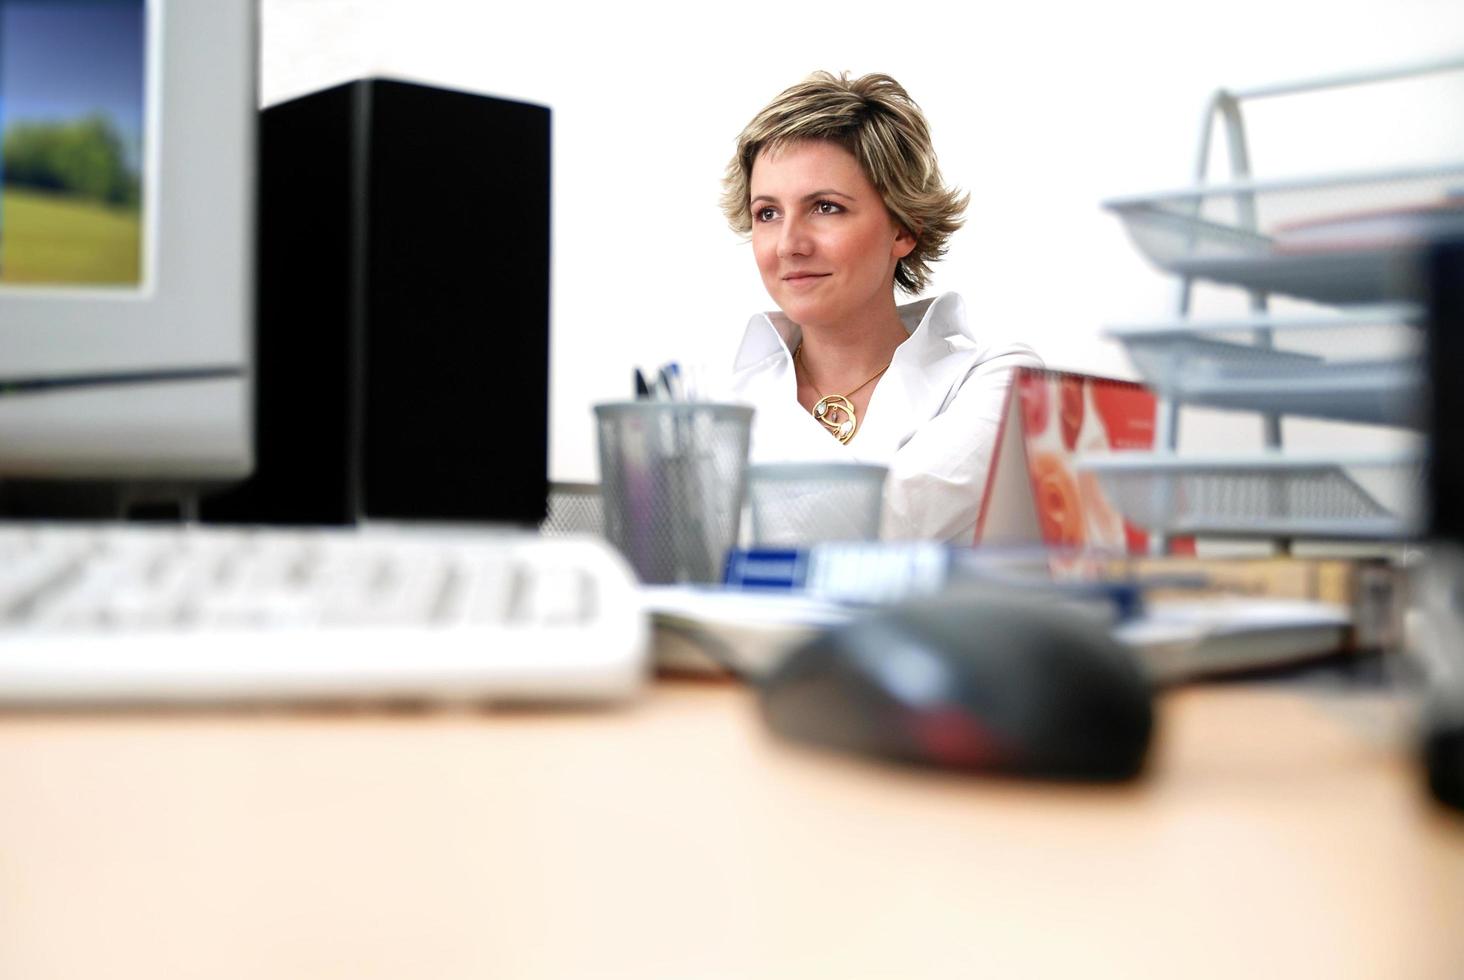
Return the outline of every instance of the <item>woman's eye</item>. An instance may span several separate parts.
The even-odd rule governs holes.
[[[776,216],[776,210],[770,207],[758,208],[754,213],[755,220],[759,222],[767,222],[773,220]]]
[[[839,213],[843,210],[841,206],[831,201],[820,201],[815,204],[815,213],[826,215]]]

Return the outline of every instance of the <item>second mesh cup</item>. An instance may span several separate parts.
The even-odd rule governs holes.
[[[826,462],[822,463],[773,463],[752,465],[749,476],[749,488],[753,545],[761,546],[794,546],[829,541],[870,541],[879,539],[886,466],[862,463]]]
[[[746,487],[747,463],[752,408],[744,405],[644,401],[596,405],[605,537],[625,556],[643,583],[720,582],[727,550],[736,544]]]

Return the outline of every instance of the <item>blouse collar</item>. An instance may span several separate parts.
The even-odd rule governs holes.
[[[910,337],[897,348],[888,370],[872,394],[857,438],[846,446],[828,439],[829,453],[857,458],[887,458],[912,435],[914,425],[941,412],[978,359],[980,345],[967,326],[963,299],[953,292],[899,306],[897,310]],[[786,386],[789,407],[795,407],[796,385],[791,353],[801,339],[801,328],[780,312],[757,314],[750,321],[734,362],[734,373],[759,377],[779,390]]]
[[[974,346],[976,341],[967,329],[963,300],[953,292],[897,306],[897,311],[910,338],[896,351],[896,359],[924,362],[933,354],[939,355],[951,350]],[[755,314],[749,322],[744,337],[734,360],[734,371],[743,371],[773,357],[782,356],[790,359],[802,336],[801,327],[780,311]],[[964,342],[951,343],[958,337]],[[911,348],[911,354],[901,354]]]

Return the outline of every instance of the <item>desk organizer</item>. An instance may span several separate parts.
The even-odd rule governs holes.
[[[1419,261],[1432,237],[1464,234],[1464,161],[1277,180],[1253,179],[1240,105],[1249,101],[1464,71],[1464,57],[1437,62],[1239,90],[1216,90],[1205,108],[1193,187],[1105,201],[1148,262],[1179,279],[1175,318],[1165,323],[1110,329],[1146,381],[1160,396],[1153,453],[1081,458],[1077,466],[1096,475],[1127,519],[1149,530],[1157,551],[1166,550],[1167,535],[1224,535],[1274,539],[1284,549],[1296,538],[1393,540],[1418,534],[1422,457],[1410,447],[1412,431],[1422,428],[1423,346]],[[1182,404],[1249,413],[1263,420],[1265,450],[1247,455],[1178,454],[1179,409]],[[1364,457],[1309,453],[1282,446],[1282,419],[1300,417],[1399,430],[1400,451]],[[1192,290],[1199,281],[1239,288],[1249,294],[1249,314],[1225,320],[1198,320],[1191,315]],[[1208,182],[1211,132],[1223,126],[1231,171],[1227,182]],[[1281,316],[1268,309],[1273,293],[1322,306],[1301,315]]]
[[[1120,217],[1135,246],[1153,264],[1166,273],[1329,304],[1350,304],[1412,298],[1419,287],[1414,273],[1421,243],[1439,235],[1464,234],[1464,162],[1433,167],[1271,181],[1246,180],[1111,200],[1104,205]]]
[[[1129,520],[1154,534],[1181,535],[1388,540],[1416,534],[1419,521],[1414,503],[1422,476],[1422,456],[1411,452],[1347,456],[1271,452],[1246,455],[1180,456],[1165,454],[1126,453],[1080,459],[1078,465],[1098,477],[1108,497]]]
[[[1177,320],[1153,325],[1109,328],[1108,335],[1120,341],[1147,384],[1163,397],[1190,405],[1420,429],[1424,410],[1419,396],[1425,378],[1420,310],[1410,305],[1385,305],[1287,318],[1261,316],[1206,322]],[[1257,343],[1257,331],[1269,331],[1269,345]]]

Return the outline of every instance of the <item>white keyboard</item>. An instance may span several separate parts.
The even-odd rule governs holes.
[[[43,704],[381,700],[474,701],[576,701],[626,698],[641,688],[648,669],[648,628],[632,572],[603,541],[475,530],[386,528],[282,530],[0,523],[0,704]]]

